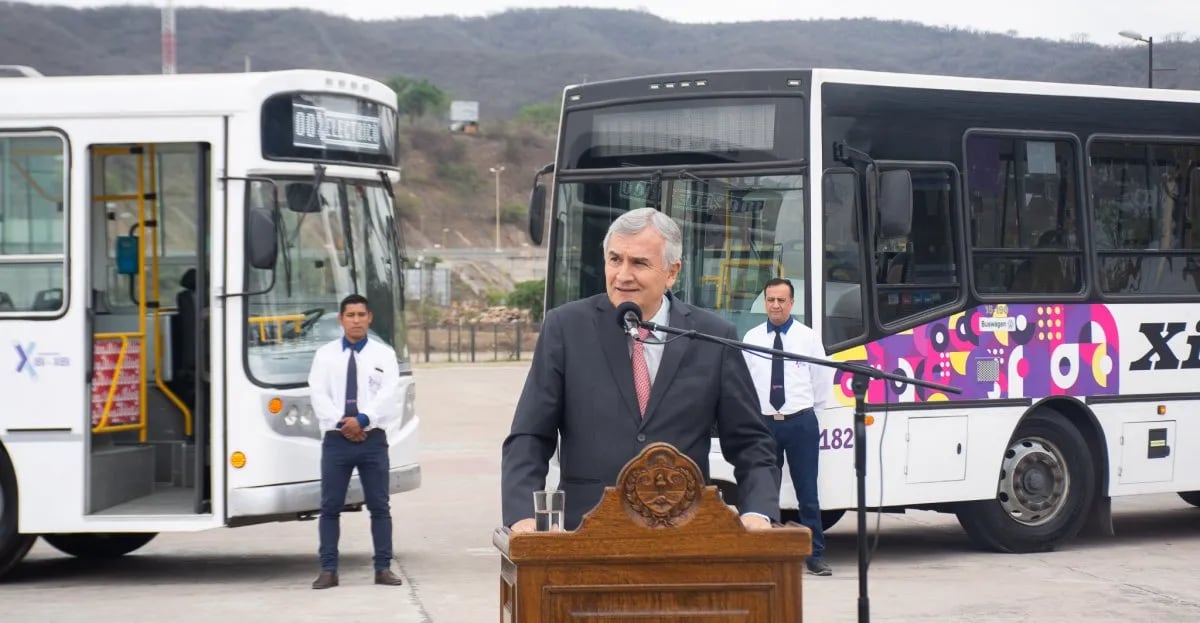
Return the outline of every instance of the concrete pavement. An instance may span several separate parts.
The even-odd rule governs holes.
[[[29,557],[0,588],[0,622],[74,622],[251,620],[255,623],[329,621],[472,623],[497,620],[498,558],[489,539],[499,520],[499,450],[528,366],[522,364],[442,365],[417,369],[418,407],[423,422],[423,488],[392,498],[397,569],[406,577],[405,587],[383,587],[371,585],[370,540],[366,512],[343,515],[341,587],[317,592],[308,588],[317,571],[315,522],[296,522],[160,536],[140,551],[116,561],[96,563],[69,558],[39,541]],[[883,516],[878,550],[869,574],[872,620],[893,622],[1126,621],[1136,618],[1160,621],[1200,621],[1200,513],[1173,494],[1114,500],[1116,538],[1079,540],[1055,553],[1026,555],[1003,555],[974,551],[953,517],[924,511]],[[853,512],[827,533],[828,558],[836,574],[826,578],[805,576],[805,615],[807,621],[846,622],[856,621],[857,578]],[[868,515],[873,535],[877,516]]]

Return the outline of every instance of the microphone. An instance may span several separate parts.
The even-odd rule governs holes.
[[[640,306],[633,302],[627,301],[619,305],[616,310],[618,325],[622,327],[625,333],[636,339],[638,336],[638,329],[642,314]]]

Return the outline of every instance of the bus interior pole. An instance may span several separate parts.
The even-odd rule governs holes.
[[[865,398],[870,380],[868,376],[861,372],[855,372],[851,381],[851,387],[855,400],[854,424],[855,446],[855,466],[857,486],[857,537],[858,569],[858,623],[865,623],[869,621],[869,603],[867,574],[868,570],[867,551],[866,508],[866,483]]]

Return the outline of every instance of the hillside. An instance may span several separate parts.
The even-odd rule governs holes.
[[[403,176],[396,192],[410,249],[425,251],[441,246],[487,248],[495,245],[495,179],[488,169],[500,163],[506,168],[500,177],[501,247],[520,248],[525,241],[525,206],[533,171],[554,158],[552,135],[508,121],[524,105],[558,100],[566,84],[624,76],[704,68],[818,66],[1141,86],[1146,80],[1145,46],[1107,47],[1079,41],[1066,42],[863,19],[763,22],[731,24],[679,24],[637,11],[582,9],[513,10],[483,18],[430,18],[366,22],[304,10],[243,11],[177,8],[178,72],[242,71],[248,57],[254,70],[312,67],[350,71],[384,80],[396,76],[430,80],[456,99],[479,100],[483,125],[481,135],[449,134],[437,119],[402,126]],[[147,7],[76,9],[0,1],[0,64],[28,64],[48,75],[96,73],[155,73],[159,71],[159,10]],[[1156,86],[1200,88],[1199,43],[1174,35],[1155,45]]]
[[[1146,80],[1145,46],[1106,47],[1082,42],[1063,42],[866,19],[763,22],[731,24],[679,24],[636,11],[564,8],[540,10],[514,10],[483,18],[446,17],[364,22],[303,10],[243,11],[177,8],[178,71],[182,72],[241,71],[248,56],[254,69],[310,67],[344,70],[384,79],[396,75],[427,78],[460,99],[479,100],[484,119],[510,118],[521,105],[557,99],[566,84],[630,75],[703,68],[826,66],[928,73],[1142,86]],[[78,9],[0,2],[0,64],[30,64],[48,75],[88,73],[159,72],[159,11],[145,6]],[[1185,42],[1177,35],[1156,42],[1155,53],[1157,87],[1200,87],[1194,58],[1200,57],[1200,42]]]
[[[481,135],[456,134],[431,124],[402,128],[403,168],[400,184],[396,188],[398,209],[408,224],[404,231],[410,249],[431,249],[435,246],[489,248],[495,247],[496,197],[495,178],[489,169],[499,165],[505,168],[500,174],[501,248],[521,247],[527,241],[527,204],[534,170],[554,159],[554,137],[543,131],[510,123],[492,122],[484,124]]]

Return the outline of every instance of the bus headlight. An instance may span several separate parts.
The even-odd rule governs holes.
[[[308,399],[303,397],[274,397],[264,401],[262,412],[273,431],[283,436],[306,437],[320,439],[320,431],[315,413]]]

